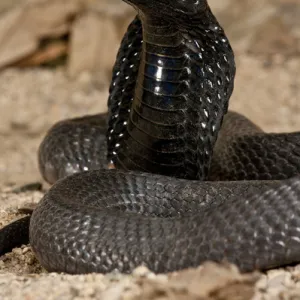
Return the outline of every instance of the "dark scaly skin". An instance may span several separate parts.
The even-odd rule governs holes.
[[[199,12],[194,18],[197,25],[192,26],[184,20],[180,19],[183,15],[173,16],[170,20],[166,18],[155,18],[155,14],[148,12],[140,13],[140,19],[134,20],[123,40],[118,54],[111,86],[108,104],[109,112],[108,145],[109,159],[119,168],[144,171],[183,178],[202,180],[206,178],[214,144],[233,89],[233,80],[235,72],[233,53],[229,43],[222,29],[208,7]],[[142,43],[142,25],[144,34]]]
[[[34,251],[44,267],[51,271],[62,271],[71,273],[108,272],[116,269],[122,272],[129,272],[135,267],[143,263],[155,272],[166,272],[198,265],[207,259],[217,261],[227,260],[236,264],[244,271],[282,266],[300,261],[300,177],[279,181],[274,180],[298,175],[300,162],[299,143],[299,133],[280,135],[265,134],[242,116],[232,113],[227,114],[214,151],[211,168],[209,169],[212,152],[233,86],[234,66],[232,50],[222,30],[208,8],[205,1],[134,0],[144,27],[143,53],[141,43],[141,24],[138,18],[131,25],[122,43],[114,69],[114,74],[110,91],[108,129],[107,133],[108,161],[126,170],[96,170],[74,175],[58,181],[45,196],[33,214],[30,225],[30,241]],[[102,120],[97,122],[97,115],[77,121],[69,120],[56,125],[50,131],[40,147],[40,168],[45,179],[51,182],[77,172],[96,169],[105,165]],[[190,179],[211,179],[261,179],[253,181],[227,182],[204,182],[166,177],[147,173],[127,172],[127,169],[141,170]],[[265,158],[259,168],[253,168],[261,157]],[[151,51],[159,57],[148,57]]]
[[[47,270],[72,273],[107,272],[118,270],[122,272],[129,272],[143,263],[155,272],[167,272],[198,265],[207,259],[217,261],[227,260],[236,264],[244,271],[274,267],[298,261],[300,244],[300,209],[299,202],[300,180],[291,180],[287,182],[242,182],[238,185],[234,182],[202,182],[172,178],[159,175],[140,174],[114,170],[105,171],[96,170],[74,175],[56,183],[33,214],[30,226],[30,238],[32,247],[38,259]]]
[[[267,134],[246,118],[236,113],[229,113],[225,118],[216,144],[214,149],[214,153],[210,170],[209,180],[232,180],[236,181],[241,180],[278,180],[290,178],[300,173],[300,132],[288,133],[271,133]]]
[[[26,216],[26,217],[19,219],[16,221],[6,226],[0,230],[0,255],[2,255],[10,251],[14,248],[20,246],[20,245],[28,243],[29,237],[29,228],[30,216]]]
[[[39,147],[38,159],[40,172],[44,177],[46,181],[52,184],[56,182],[60,178],[62,178],[72,174],[89,170],[102,169],[107,167],[107,161],[106,157],[107,149],[105,136],[106,130],[106,124],[107,114],[99,114],[92,116],[87,116],[79,118],[66,120],[59,122],[52,127]]]

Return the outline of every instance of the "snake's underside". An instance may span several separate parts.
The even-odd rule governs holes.
[[[121,45],[114,68],[108,104],[109,114],[89,116],[60,122],[51,129],[40,146],[39,155],[40,170],[46,180],[54,185],[46,194],[32,214],[29,231],[32,248],[42,265],[48,270],[76,273],[120,271],[127,272],[142,264],[157,272],[166,272],[199,265],[205,260],[228,261],[236,264],[244,271],[276,267],[300,262],[300,133],[267,134],[246,118],[234,112],[227,112],[228,102],[232,92],[235,73],[234,56],[227,38],[205,1],[157,0],[129,0],[138,11],[138,16],[130,25]],[[0,231],[0,241],[7,232],[14,231],[13,226]]]

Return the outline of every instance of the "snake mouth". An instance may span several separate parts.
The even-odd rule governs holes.
[[[170,18],[170,17],[174,20],[180,18],[180,16],[187,16],[191,17],[196,16],[204,12],[208,9],[208,5],[207,0],[122,0],[125,2],[134,7],[138,11],[140,11],[146,15],[150,14],[153,15],[161,16],[165,18]]]

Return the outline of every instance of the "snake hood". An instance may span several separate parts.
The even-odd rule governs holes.
[[[235,72],[234,55],[225,33],[208,7],[207,2],[158,0],[126,0],[137,9],[138,15],[123,38],[113,73],[108,103],[109,119],[107,139],[108,145],[108,161],[118,168],[143,171],[182,178],[203,179],[207,176],[210,158],[224,114],[227,110],[228,102],[232,92]],[[163,168],[159,167],[161,163],[165,164]]]

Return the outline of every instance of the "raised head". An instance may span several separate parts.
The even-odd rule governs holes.
[[[147,16],[152,15],[159,17],[163,17],[167,19],[173,18],[178,19],[189,16],[188,17],[192,18],[199,15],[207,10],[208,6],[207,0],[122,0],[124,1],[132,6],[139,12]]]

